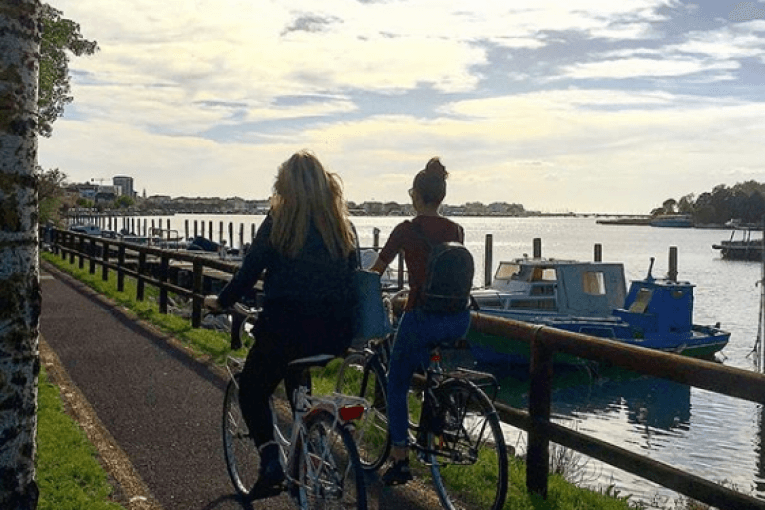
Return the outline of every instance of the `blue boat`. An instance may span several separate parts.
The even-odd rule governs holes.
[[[691,283],[652,276],[653,257],[646,278],[632,281],[627,293],[622,263],[583,262],[538,258],[525,258],[500,263],[491,287],[472,292],[481,313],[548,326],[628,344],[689,356],[710,359],[728,344],[730,333],[722,330],[719,325],[697,325],[693,323],[694,287]],[[468,335],[472,353],[480,364],[527,364],[529,360],[529,345],[522,341],[482,334],[471,330]],[[559,362],[578,362],[577,358],[561,356]]]

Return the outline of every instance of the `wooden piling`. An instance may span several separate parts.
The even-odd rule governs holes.
[[[541,238],[534,238],[533,241],[533,258],[538,259],[542,257],[541,242]]]
[[[669,250],[669,264],[668,279],[675,282],[677,281],[678,271],[678,258],[677,247],[671,246]]]
[[[485,239],[484,274],[484,279],[485,287],[490,287],[492,283],[493,251],[493,234],[486,234]]]

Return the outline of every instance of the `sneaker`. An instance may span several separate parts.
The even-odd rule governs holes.
[[[405,458],[394,462],[386,471],[383,475],[382,478],[384,485],[389,486],[404,484],[412,480],[413,478],[409,464],[409,459]]]

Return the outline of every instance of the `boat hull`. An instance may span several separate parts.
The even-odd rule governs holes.
[[[716,353],[723,349],[729,341],[730,333],[709,326],[694,326],[692,330],[683,334],[673,335],[654,335],[642,338],[629,324],[607,320],[600,323],[596,321],[573,321],[568,323],[557,320],[555,325],[543,324],[551,327],[605,339],[624,344],[638,346],[703,359],[713,359]],[[479,333],[472,330],[468,332],[467,338],[473,356],[479,364],[498,365],[527,365],[530,360],[530,345],[524,341]],[[579,364],[587,361],[570,355],[560,353],[555,356],[554,362],[558,364]]]

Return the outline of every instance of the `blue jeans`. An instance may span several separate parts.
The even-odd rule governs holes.
[[[431,349],[445,341],[463,338],[468,330],[470,322],[470,312],[466,311],[451,315],[432,315],[417,311],[409,311],[404,314],[398,328],[392,350],[387,384],[389,429],[393,446],[407,446],[408,415],[407,396],[412,377],[418,367],[428,367]]]

